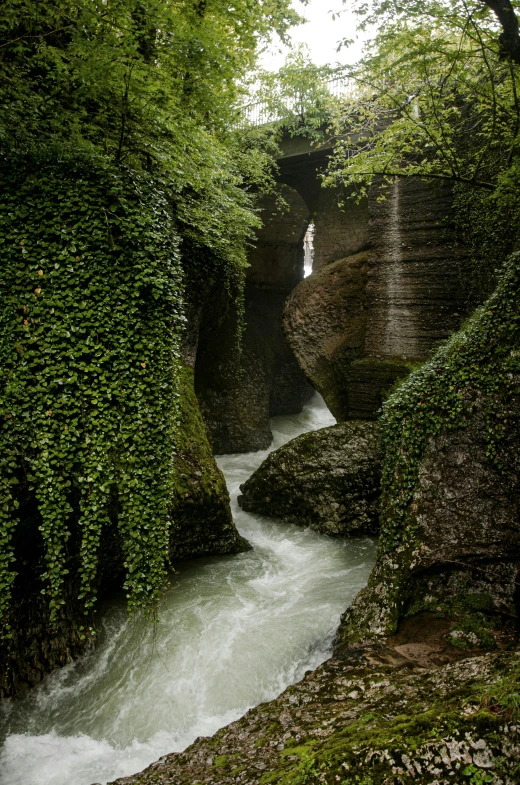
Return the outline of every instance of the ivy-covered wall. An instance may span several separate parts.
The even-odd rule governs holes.
[[[158,598],[165,572],[170,524],[169,507],[173,486],[173,457],[178,411],[177,369],[183,318],[178,239],[168,202],[160,188],[148,177],[67,160],[57,166],[31,160],[1,171],[4,193],[0,213],[1,238],[0,435],[1,538],[0,543],[0,609],[4,647],[8,647],[18,620],[11,615],[11,598],[20,592],[17,560],[25,552],[25,539],[41,538],[43,545],[35,566],[49,609],[49,624],[59,624],[73,572],[77,576],[77,599],[85,611],[84,638],[99,584],[98,563],[103,533],[116,527],[124,562],[124,587],[130,608],[151,607]]]

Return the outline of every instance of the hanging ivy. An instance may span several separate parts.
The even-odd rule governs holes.
[[[381,547],[383,551],[391,550],[414,533],[406,528],[406,516],[417,482],[421,463],[430,439],[444,428],[452,429],[464,427],[467,415],[476,402],[483,407],[487,422],[487,457],[499,471],[498,446],[507,429],[508,398],[517,392],[517,381],[520,365],[520,253],[512,255],[502,271],[496,290],[483,306],[469,319],[467,324],[433,355],[432,359],[411,375],[384,404],[382,422],[384,465],[382,484]]]
[[[178,241],[168,202],[159,185],[146,175],[111,168],[105,163],[67,161],[47,166],[18,160],[16,166],[4,164],[0,173],[4,189],[0,212],[0,609],[4,636],[10,636],[9,607],[14,577],[13,531],[20,521],[20,500],[31,496],[36,500],[45,555],[44,591],[48,596],[51,622],[64,602],[63,589],[72,542],[79,542],[79,596],[87,613],[95,602],[97,566],[103,528],[117,525],[124,555],[125,588],[130,610],[155,605],[164,578],[167,554],[174,443],[177,412],[177,364],[183,317]]]

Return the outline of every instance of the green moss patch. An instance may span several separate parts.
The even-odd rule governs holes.
[[[388,552],[414,533],[406,527],[406,516],[418,478],[419,467],[430,439],[444,428],[451,429],[464,427],[469,408],[476,396],[484,400],[487,422],[487,456],[500,469],[497,446],[507,430],[507,413],[505,404],[515,389],[514,375],[520,371],[520,354],[517,349],[520,337],[520,254],[514,254],[505,266],[496,290],[484,305],[468,320],[467,324],[433,355],[432,359],[410,375],[384,405],[382,420],[382,442],[384,457],[384,468],[382,480],[381,549]]]

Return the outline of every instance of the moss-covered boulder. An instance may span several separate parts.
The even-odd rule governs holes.
[[[242,494],[237,501],[244,510],[277,517],[286,522],[310,527],[320,532],[334,535],[371,534],[377,531],[380,476],[379,432],[376,422],[352,421],[301,435],[270,454],[255,473],[241,487]]]
[[[236,553],[250,547],[246,540],[239,535],[232,519],[228,492],[223,474],[217,466],[207,438],[194,389],[194,375],[191,367],[185,366],[181,370],[180,387],[180,419],[175,458],[176,485],[171,503],[173,525],[170,537],[170,554],[172,559],[191,558],[198,556]]]
[[[367,585],[344,615],[336,651],[381,642],[396,629],[401,619],[426,609],[458,620],[458,628],[451,635],[457,645],[493,647],[502,627],[520,614],[520,367],[518,348],[520,337],[520,257],[515,255],[505,269],[496,292],[463,329],[424,366],[410,376],[385,405],[382,426],[384,457],[380,548],[376,565]]]

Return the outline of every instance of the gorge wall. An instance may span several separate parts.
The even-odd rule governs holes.
[[[260,201],[263,226],[250,253],[244,306],[245,328],[240,349],[236,341],[238,314],[217,282],[202,316],[194,382],[212,448],[218,454],[264,449],[270,442],[269,417],[298,412],[313,388],[320,392],[337,420],[374,418],[391,387],[427,357],[431,349],[457,329],[468,311],[468,292],[463,283],[469,256],[457,234],[452,218],[452,191],[449,184],[408,179],[384,187],[377,181],[366,199],[339,188],[321,188],[321,175],[327,163],[330,147],[313,149],[299,137],[283,141],[279,167],[279,194],[287,202],[286,210],[280,207],[275,194]],[[312,275],[303,280],[303,238],[311,220],[314,224],[314,254]]]
[[[319,231],[326,223],[319,217],[316,221],[316,245],[320,253],[316,272],[296,288],[287,302],[284,314],[285,334],[301,366],[338,420],[374,417],[387,391],[415,365],[425,359],[431,348],[458,328],[467,310],[467,296],[463,283],[468,251],[459,242],[451,217],[452,194],[449,186],[415,180],[395,182],[387,191],[382,202],[379,184],[373,186],[367,205],[347,206],[341,226],[351,239],[335,245],[337,253],[348,247],[351,254],[334,258],[332,243],[319,239]],[[323,247],[328,249],[329,257],[324,256]],[[363,219],[366,231],[361,231]]]
[[[251,250],[246,278],[244,308],[244,333],[238,339],[239,305],[231,303],[222,282],[216,282],[201,315],[200,332],[195,370],[195,386],[209,438],[215,453],[247,452],[267,448],[272,438],[268,418],[278,415],[298,413],[312,393],[312,388],[301,370],[281,330],[281,319],[285,300],[294,287],[303,279],[303,240],[309,221],[309,211],[300,195],[290,187],[281,186],[279,194],[287,203],[289,210],[281,207],[276,194],[262,199],[260,205],[264,225],[258,233],[256,244]]]

